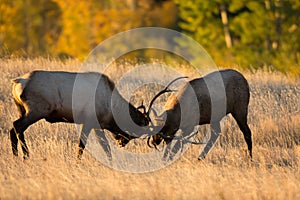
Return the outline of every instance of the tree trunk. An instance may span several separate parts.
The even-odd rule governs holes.
[[[275,3],[275,22],[276,38],[272,45],[273,49],[278,49],[280,44],[282,29],[282,25],[281,27],[282,23],[281,10],[281,0],[276,0]]]
[[[269,34],[266,34],[266,46],[267,50],[271,50],[272,48],[272,41],[270,36],[270,32]],[[265,0],[265,7],[267,15],[270,15],[271,9],[271,4],[270,0]],[[269,26],[269,20],[266,22],[268,23],[267,26]]]
[[[227,13],[226,8],[224,4],[221,4],[220,7],[220,11],[222,23],[223,24],[225,40],[227,48],[231,48],[232,46],[232,41],[229,28]]]
[[[41,9],[41,22],[39,26],[38,41],[39,50],[38,48],[39,53],[43,53],[43,55],[46,51],[46,40],[45,40],[47,28],[46,13],[46,9],[48,9],[44,7],[46,6],[45,0],[41,0],[41,2],[42,8],[38,8]]]
[[[28,12],[27,14],[28,10],[28,5],[27,0],[24,0],[23,3],[23,8],[22,12],[23,16],[23,33],[24,41],[23,46],[24,50],[27,55],[26,56],[30,53],[29,50],[30,52],[29,48],[30,44],[28,43],[30,43],[29,38],[29,25]]]

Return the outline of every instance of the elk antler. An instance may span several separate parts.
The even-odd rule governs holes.
[[[159,151],[160,151],[160,150],[155,143],[154,145],[153,143],[153,146],[150,145],[150,141],[152,137],[151,135],[150,138],[149,136],[147,140],[147,144],[150,148],[154,148]]]
[[[157,117],[157,114],[155,110],[151,108],[153,107],[152,106],[156,99],[163,94],[169,92],[173,92],[173,90],[171,90],[170,91],[169,86],[172,84],[176,81],[180,79],[187,78],[189,77],[186,76],[182,76],[184,77],[179,77],[173,80],[162,90],[156,94],[150,102],[148,110],[146,113],[147,117],[150,121],[150,122],[153,126],[150,116],[150,112],[152,109]],[[152,137],[151,135],[149,138],[148,136],[147,145],[151,148],[152,148],[154,147],[150,145],[150,140]],[[154,144],[155,149],[157,149],[158,151],[157,145]],[[158,133],[158,134],[164,138],[164,136],[162,134]],[[140,105],[143,106],[143,105],[144,104]]]
[[[184,141],[183,142],[197,145],[202,144],[206,144],[205,142],[201,142],[191,141],[190,138],[194,137],[198,132],[197,131],[193,132],[189,135],[185,136],[179,135],[181,136],[167,136],[160,133],[157,134],[164,139],[180,140]]]
[[[143,110],[143,114],[146,114],[146,109],[144,105],[143,104],[143,99],[141,105],[136,108],[137,110],[142,109]]]
[[[163,94],[168,92],[172,92],[174,90],[170,90],[169,87],[172,84],[176,81],[180,79],[187,78],[189,77],[185,76],[182,76],[184,77],[179,77],[170,82],[166,87],[155,95],[151,101],[149,105],[148,111],[146,113],[149,118],[150,112],[153,104],[156,99]]]

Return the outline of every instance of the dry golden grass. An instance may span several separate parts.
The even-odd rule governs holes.
[[[300,199],[300,173],[299,169],[300,155],[300,85],[299,80],[293,80],[280,74],[259,71],[254,74],[245,73],[251,87],[251,98],[249,110],[249,124],[253,134],[253,151],[254,161],[250,162],[246,153],[246,145],[242,135],[233,119],[229,116],[223,121],[222,135],[216,146],[210,153],[204,161],[198,161],[197,157],[200,150],[200,146],[192,146],[181,158],[171,165],[155,172],[139,174],[127,173],[113,170],[104,166],[96,160],[86,150],[80,163],[76,159],[77,135],[73,124],[51,124],[41,121],[30,127],[25,133],[31,156],[29,160],[23,161],[22,157],[13,158],[11,150],[8,132],[18,115],[10,93],[11,89],[10,80],[33,69],[62,70],[76,71],[81,64],[76,61],[67,61],[63,63],[59,61],[44,59],[23,60],[18,58],[8,60],[0,60],[0,113],[0,199],[281,199]]]

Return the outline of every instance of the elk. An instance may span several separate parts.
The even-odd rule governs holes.
[[[160,117],[164,117],[164,124],[157,134],[153,135],[150,143],[148,138],[148,145],[151,147],[156,147],[163,141],[167,144],[170,150],[170,142],[175,139],[178,139],[175,134],[180,128],[182,132],[182,138],[187,137],[192,133],[196,125],[210,124],[211,130],[210,137],[207,142],[198,158],[200,160],[204,158],[214,145],[221,132],[220,125],[220,120],[225,116],[230,113],[236,121],[243,134],[248,147],[248,151],[252,160],[252,145],[251,132],[247,122],[248,107],[250,95],[248,82],[240,72],[228,69],[229,70],[224,70],[213,72],[201,78],[199,78],[186,82],[178,91],[176,95],[171,95],[165,104],[164,111]],[[154,100],[162,94],[169,91],[166,86],[165,90],[160,91],[151,101],[149,110],[150,110]],[[180,148],[177,141],[171,152],[172,154],[176,154]],[[197,143],[185,139],[186,142]],[[164,156],[167,156],[166,150]]]
[[[93,129],[97,129],[98,133],[103,134],[103,129],[110,131],[121,146],[125,146],[131,139],[138,137],[139,133],[133,134],[127,134],[137,131],[132,129],[132,124],[130,124],[128,117],[122,116],[124,112],[129,110],[130,118],[138,127],[146,127],[149,123],[149,118],[143,113],[138,110],[145,107],[143,106],[136,108],[122,97],[119,93],[114,84],[106,75],[94,72],[82,73],[76,73],[57,71],[32,71],[19,78],[12,80],[13,84],[12,94],[20,115],[19,119],[13,122],[13,127],[10,131],[10,136],[13,155],[18,156],[18,140],[20,141],[25,160],[29,157],[29,153],[24,136],[24,132],[29,126],[42,119],[51,123],[62,122],[82,124],[79,142],[78,158],[80,159],[86,144],[89,133]],[[112,114],[118,115],[125,127],[120,127]],[[106,138],[104,136],[104,144]],[[113,95],[115,100],[112,100]]]

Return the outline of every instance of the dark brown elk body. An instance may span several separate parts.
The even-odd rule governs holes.
[[[243,132],[246,143],[247,143],[250,156],[252,159],[252,145],[251,132],[248,126],[247,121],[248,107],[250,95],[247,80],[238,72],[234,70],[223,70],[208,74],[202,78],[195,79],[188,82],[182,87],[179,90],[177,94],[170,97],[165,105],[165,110],[163,114],[165,117],[165,122],[159,134],[153,136],[152,144],[156,146],[163,140],[168,144],[172,141],[176,132],[181,128],[183,136],[192,133],[195,125],[210,124],[211,126],[211,136],[199,157],[199,159],[204,158],[213,146],[221,132],[220,127],[220,120],[226,115],[230,113],[236,121],[241,131]],[[173,151],[178,151],[178,149]]]
[[[118,140],[120,145],[125,146],[131,139],[136,137],[126,133],[132,131],[130,127],[119,127],[112,114],[122,115],[125,111],[129,111],[130,117],[118,117],[122,120],[130,118],[138,126],[147,126],[149,121],[146,115],[142,113],[136,108],[124,99],[118,92],[113,82],[105,75],[97,73],[79,73],[61,72],[39,71],[34,71],[14,80],[13,81],[13,89],[12,91],[14,100],[19,110],[20,118],[13,122],[13,127],[10,131],[10,135],[13,154],[18,156],[18,139],[20,140],[25,159],[29,156],[28,149],[24,137],[24,132],[29,126],[42,119],[51,123],[60,122],[64,122],[82,124],[82,128],[80,137],[78,158],[80,158],[85,147],[89,133],[93,128],[97,133],[103,134],[102,130],[105,129],[113,133],[114,137]],[[126,120],[121,124],[129,124]],[[102,144],[104,149],[107,144]],[[115,100],[112,101],[113,94]],[[108,141],[98,140],[104,142]]]

